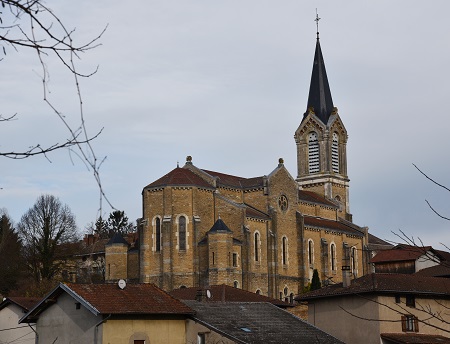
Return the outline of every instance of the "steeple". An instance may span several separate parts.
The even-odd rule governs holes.
[[[299,126],[294,135],[297,147],[297,181],[299,189],[314,192],[339,204],[340,212],[339,216],[351,221],[351,217],[349,205],[349,179],[347,175],[347,153],[346,148],[348,135],[337,109],[333,104],[320,44],[318,25],[319,18],[316,13],[317,34],[313,68],[307,105],[307,109]]]
[[[318,29],[317,34],[315,53],[308,100],[307,105],[307,110],[305,113],[304,117],[306,117],[310,110],[313,110],[323,123],[327,124],[329,118],[334,108],[327,76],[323,57],[321,49]],[[320,18],[316,17],[316,23]]]

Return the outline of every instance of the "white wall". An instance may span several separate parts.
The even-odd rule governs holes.
[[[11,304],[0,310],[0,344],[6,343],[29,344],[34,344],[35,340],[35,334],[31,328],[26,324],[18,324],[18,320],[26,314],[22,312],[22,308],[14,304]]]

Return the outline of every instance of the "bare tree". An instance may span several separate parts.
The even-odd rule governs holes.
[[[60,200],[54,196],[50,195],[41,195],[37,200],[33,207],[28,210],[22,217],[18,225],[19,234],[22,239],[26,251],[25,255],[28,265],[31,270],[36,281],[40,281],[44,279],[50,280],[58,274],[64,264],[64,258],[70,255],[70,244],[75,243],[79,239],[74,216],[67,205],[62,204]]]
[[[82,73],[78,71],[76,62],[80,59],[80,55],[98,46],[98,42],[104,30],[87,42],[75,43],[74,37],[75,29],[70,29],[64,24],[63,20],[48,7],[43,0],[0,0],[0,50],[3,54],[0,61],[4,61],[10,49],[34,53],[41,67],[41,77],[44,101],[55,115],[63,124],[67,132],[67,137],[64,142],[59,142],[46,146],[36,143],[30,145],[25,149],[16,149],[9,151],[0,151],[0,156],[12,159],[23,159],[38,155],[43,155],[49,160],[48,154],[59,149],[66,148],[77,155],[93,173],[95,179],[100,191],[100,214],[103,198],[111,206],[102,188],[99,172],[99,168],[104,160],[98,158],[91,144],[94,139],[98,137],[102,130],[93,135],[89,134],[85,125],[82,96],[78,78],[83,77],[89,77],[96,73],[97,68],[88,73]],[[49,78],[49,71],[47,67],[47,58],[53,55],[57,57],[73,79],[79,104],[78,114],[79,120],[79,126],[72,126],[67,119],[57,107],[49,98],[48,86]],[[10,114],[4,115],[0,114],[0,122],[9,123],[16,119],[17,114]]]

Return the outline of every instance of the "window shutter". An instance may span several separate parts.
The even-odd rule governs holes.
[[[418,318],[416,317],[414,317],[414,332],[419,332],[418,323]]]
[[[406,324],[407,318],[406,320],[406,316],[401,316],[401,320],[402,330],[404,332],[406,332],[406,328],[407,328]]]

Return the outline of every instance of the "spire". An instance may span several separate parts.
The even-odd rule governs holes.
[[[305,116],[309,113],[310,109],[313,109],[314,113],[319,117],[324,124],[326,124],[334,108],[328,81],[324,62],[319,39],[318,21],[320,20],[316,12],[317,35],[316,42],[316,46],[311,79],[307,108]]]

